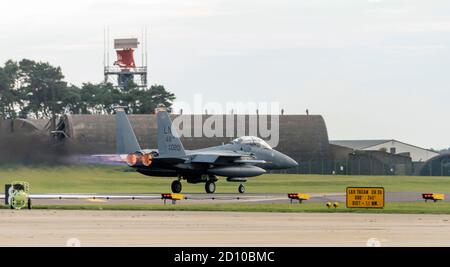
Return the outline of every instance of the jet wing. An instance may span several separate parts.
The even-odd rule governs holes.
[[[228,162],[240,164],[255,164],[266,163],[263,160],[245,159],[251,155],[247,153],[241,153],[228,150],[212,150],[210,151],[203,151],[195,152],[189,156],[193,156],[189,163],[206,163],[213,164],[218,162],[224,160]]]

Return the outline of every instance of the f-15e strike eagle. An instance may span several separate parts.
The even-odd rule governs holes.
[[[248,136],[240,137],[227,144],[195,150],[185,150],[175,130],[172,126],[172,122],[165,108],[157,108],[157,149],[141,149],[131,125],[123,108],[117,108],[116,113],[116,125],[117,153],[126,159],[127,164],[138,172],[147,176],[178,177],[172,183],[171,188],[173,193],[179,193],[183,190],[181,181],[185,180],[189,183],[205,183],[205,192],[214,193],[216,189],[217,176],[227,177],[227,181],[240,183],[238,189],[239,193],[245,193],[245,188],[242,183],[247,181],[248,177],[258,176],[264,174],[266,170],[291,168],[299,165],[296,161],[284,154],[271,148],[267,143],[258,137]]]

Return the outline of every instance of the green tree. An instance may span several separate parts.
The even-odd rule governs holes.
[[[147,90],[143,90],[139,91],[136,95],[139,101],[139,104],[134,113],[141,114],[147,114],[152,113],[152,115],[159,104],[163,104],[170,112],[174,99],[175,101],[175,95],[165,89],[163,85],[153,85]]]
[[[64,109],[65,112],[79,113],[83,110],[84,106],[82,105],[80,88],[74,85],[69,85],[71,86],[66,87],[64,97],[62,100],[63,101]]]
[[[130,112],[131,113],[136,113],[136,110],[138,110],[140,104],[139,97],[139,92],[140,90],[138,86],[131,80],[130,80],[126,83],[124,87],[119,89],[120,91],[120,98],[118,99],[117,100],[116,104],[127,107],[127,108]]]
[[[87,108],[81,113],[100,114],[114,114],[114,107],[118,105],[126,107],[130,113],[137,114],[144,114],[153,113],[158,104],[163,104],[170,110],[172,102],[175,98],[174,94],[169,92],[161,85],[154,85],[147,89],[140,88],[134,83],[131,81],[122,88],[117,88],[108,83],[93,84],[89,83],[83,84],[81,91],[81,99],[83,103]]]
[[[80,102],[79,106],[80,112],[77,113],[88,114],[112,114],[115,106],[119,103],[122,98],[122,94],[119,89],[115,88],[112,84],[108,83],[101,83],[97,84],[89,83],[84,83],[81,88],[80,93]]]
[[[2,119],[15,118],[17,114],[16,110],[20,107],[21,98],[20,91],[17,90],[16,85],[19,68],[17,63],[11,60],[9,60],[5,63],[4,67],[0,67],[0,115]]]
[[[54,67],[45,62],[37,62],[25,59],[19,62],[19,74],[21,86],[20,89],[23,99],[27,103],[23,110],[27,113],[32,113],[35,118],[48,118],[64,112],[67,104],[65,102],[68,91],[67,83],[63,80],[64,78],[60,67]]]
[[[122,88],[115,87],[110,83],[83,83],[81,88],[74,85],[68,85],[60,67],[55,67],[46,62],[37,62],[32,60],[24,59],[17,63],[10,60],[6,62],[4,66],[0,68],[0,118],[6,118],[25,117],[48,118],[69,112],[79,114],[113,114],[116,105],[127,106],[131,113],[140,114],[153,113],[158,104],[164,104],[169,110],[175,97],[173,93],[169,92],[161,85],[154,85],[147,89],[139,88],[132,80]]]

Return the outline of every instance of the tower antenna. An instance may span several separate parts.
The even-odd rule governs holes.
[[[108,26],[107,29],[107,66],[109,66],[109,58],[110,42],[110,31]]]
[[[147,33],[147,27],[145,27],[145,66],[148,66],[148,49],[147,36],[148,38]]]

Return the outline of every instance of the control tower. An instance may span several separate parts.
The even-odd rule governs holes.
[[[146,63],[142,60],[141,66],[137,66],[134,57],[134,53],[140,44],[137,38],[123,38],[119,39],[114,39],[114,48],[117,57],[112,66],[109,63],[109,52],[108,55],[108,60],[105,60],[104,67],[104,81],[111,83],[118,88],[122,88],[132,81],[139,87],[144,89],[147,88],[147,68]],[[144,59],[144,52],[143,57]]]

